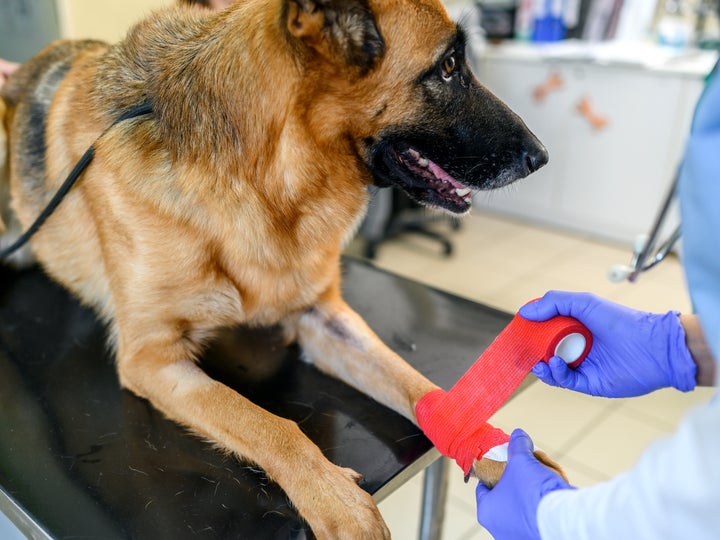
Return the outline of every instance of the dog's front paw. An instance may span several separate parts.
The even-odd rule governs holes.
[[[494,487],[500,479],[508,462],[485,458],[474,461],[473,468],[473,474],[485,485],[490,488]],[[541,463],[559,475],[567,482],[570,482],[559,464],[554,461],[542,450],[536,450],[532,453]]]
[[[474,461],[473,468],[473,475],[481,482],[485,485],[490,488],[494,487],[497,483],[505,470],[506,462],[502,461],[497,461],[493,459],[483,458]]]
[[[565,481],[569,483],[569,480],[563,469],[561,468],[559,464],[550,458],[544,451],[536,449],[533,453],[536,458],[544,465],[562,477]]]
[[[379,540],[390,539],[391,535],[372,497],[356,484],[362,476],[350,469],[338,467],[326,461],[323,465],[315,465],[301,484],[295,485],[300,488],[297,493],[289,495],[302,516],[308,523],[319,540],[333,539],[362,540]]]

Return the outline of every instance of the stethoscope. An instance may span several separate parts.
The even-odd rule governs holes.
[[[629,265],[618,264],[611,267],[608,272],[608,280],[619,283],[627,279],[630,283],[636,281],[640,274],[652,268],[666,258],[681,236],[680,224],[678,224],[668,238],[657,247],[662,229],[669,213],[670,208],[675,197],[678,183],[680,168],[678,168],[669,191],[661,208],[656,217],[651,230],[648,234],[639,235],[635,240],[632,259]]]

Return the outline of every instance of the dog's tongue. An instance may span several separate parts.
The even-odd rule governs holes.
[[[436,178],[450,183],[453,187],[457,189],[461,189],[465,187],[457,181],[439,166],[431,160],[428,160],[428,168]]]

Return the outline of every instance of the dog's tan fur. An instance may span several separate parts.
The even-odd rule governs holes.
[[[98,42],[63,42],[52,45],[15,73],[3,91],[8,110],[2,111],[9,134],[12,212],[0,214],[6,223],[15,218],[26,229],[79,157],[124,110],[150,99],[155,113],[120,123],[98,140],[94,162],[32,242],[32,252],[51,275],[97,311],[110,326],[122,386],[147,399],[173,419],[237,455],[257,463],[280,484],[319,538],[386,538],[390,535],[371,497],[357,486],[358,473],[331,464],[293,423],[265,411],[206,374],[194,363],[205,342],[220,327],[240,324],[257,325],[282,324],[289,340],[298,340],[308,361],[414,421],[414,406],[421,396],[438,388],[386,347],[340,296],[339,258],[344,241],[352,234],[365,211],[369,176],[356,141],[376,135],[385,125],[411,122],[421,103],[412,81],[456,29],[437,0],[372,0],[369,5],[384,40],[384,57],[368,61],[352,48],[352,29],[344,41],[328,38],[322,11],[308,9],[309,2],[244,0],[219,15],[178,8],[157,13],[133,29],[125,41],[113,48]],[[48,103],[43,172],[32,159],[32,99]],[[476,471],[487,483],[496,483],[503,466],[485,460],[476,463]],[[67,65],[67,74],[53,87],[52,73]]]

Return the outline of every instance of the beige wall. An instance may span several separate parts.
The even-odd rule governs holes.
[[[77,38],[93,38],[113,42],[120,40],[130,26],[145,15],[155,9],[173,4],[173,0],[56,0],[61,22],[61,32],[64,37]]]

